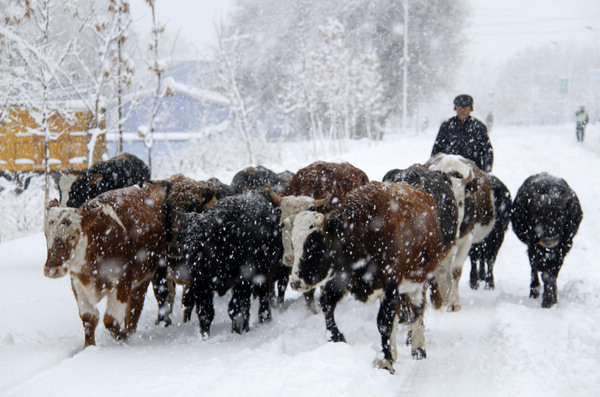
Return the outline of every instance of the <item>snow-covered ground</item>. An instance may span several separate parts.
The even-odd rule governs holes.
[[[126,343],[115,343],[101,324],[96,331],[97,346],[83,350],[83,331],[68,279],[51,280],[42,276],[46,245],[42,233],[0,244],[0,390],[3,396],[272,396],[399,396],[597,396],[600,389],[600,273],[597,260],[600,256],[600,125],[589,126],[585,144],[575,142],[574,125],[543,127],[497,127],[490,133],[495,152],[494,173],[507,184],[513,196],[526,177],[543,170],[565,178],[578,194],[585,216],[558,280],[558,304],[550,309],[541,309],[539,300],[529,299],[529,268],[525,247],[509,229],[496,264],[496,290],[469,290],[467,263],[461,284],[462,312],[450,313],[428,309],[425,316],[427,360],[411,360],[410,349],[401,343],[395,376],[374,367],[374,361],[381,357],[379,336],[376,326],[377,305],[368,306],[346,297],[335,312],[338,324],[349,343],[327,343],[323,316],[308,313],[299,294],[289,291],[284,305],[274,310],[272,323],[261,325],[257,323],[257,305],[253,305],[250,333],[236,336],[230,332],[231,323],[226,313],[227,297],[216,299],[216,314],[211,339],[201,340],[196,319],[190,324],[181,324],[181,312],[175,314],[175,325],[165,328],[154,326],[158,306],[149,292],[137,331]],[[370,178],[379,181],[390,168],[404,168],[427,159],[435,134],[433,130],[420,135],[388,135],[383,143],[353,142],[348,153],[323,159],[350,162],[366,171]],[[288,169],[294,171],[314,160],[300,148],[294,145],[284,148],[284,163],[265,165],[277,171]],[[227,171],[217,176],[228,183],[233,173]]]

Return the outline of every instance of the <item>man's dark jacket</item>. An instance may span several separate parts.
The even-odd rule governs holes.
[[[448,154],[459,155],[471,160],[482,170],[487,172],[491,172],[493,163],[493,150],[489,138],[487,128],[482,122],[470,116],[462,123],[456,116],[442,123],[434,144],[431,156],[441,152]]]

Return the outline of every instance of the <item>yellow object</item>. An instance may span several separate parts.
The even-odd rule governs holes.
[[[4,116],[0,124],[0,171],[45,171],[45,149],[43,132],[27,109],[10,108],[3,110]],[[49,162],[51,170],[74,169],[83,169],[88,168],[88,144],[92,137],[91,131],[94,127],[93,114],[88,111],[75,110],[70,113],[70,117],[64,116],[58,112],[52,112],[49,121],[50,138],[49,143]],[[106,138],[104,133],[97,135],[92,157],[92,164],[100,160],[106,151]],[[104,121],[100,121],[100,129],[104,128]]]

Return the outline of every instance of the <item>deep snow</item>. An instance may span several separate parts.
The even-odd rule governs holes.
[[[589,126],[585,144],[575,142],[574,125],[541,127],[495,127],[490,136],[495,150],[494,173],[508,186],[513,196],[527,176],[543,171],[565,178],[580,198],[585,216],[558,280],[558,304],[550,309],[541,309],[539,300],[528,299],[529,273],[526,250],[509,228],[496,264],[496,289],[471,291],[468,286],[469,263],[465,264],[461,286],[462,312],[450,313],[428,309],[425,315],[427,360],[412,361],[409,347],[403,346],[404,328],[399,338],[399,352],[395,376],[374,367],[374,361],[382,356],[376,324],[377,305],[366,306],[346,296],[336,311],[337,322],[349,343],[327,343],[323,316],[306,311],[300,295],[289,290],[284,306],[274,310],[271,324],[257,324],[257,304],[253,301],[250,333],[236,336],[230,332],[231,323],[226,313],[227,297],[216,299],[216,314],[211,339],[201,340],[196,317],[191,324],[180,324],[183,315],[176,310],[175,325],[167,328],[154,326],[158,305],[149,290],[137,332],[125,343],[115,343],[101,324],[96,331],[97,346],[83,350],[83,330],[67,276],[58,280],[44,278],[45,242],[41,233],[0,244],[0,300],[2,311],[0,326],[0,390],[3,396],[252,396],[361,395],[394,396],[596,396],[600,386],[600,274],[596,260],[600,257],[600,188],[600,125]],[[427,160],[436,130],[420,134],[389,134],[383,143],[352,142],[347,153],[322,160],[348,161],[364,170],[372,180],[380,180],[390,168],[401,168]],[[298,145],[288,145],[284,164],[264,164],[277,171],[296,170],[314,160]],[[220,180],[231,181],[232,173],[224,171]],[[195,178],[210,177],[199,171]]]

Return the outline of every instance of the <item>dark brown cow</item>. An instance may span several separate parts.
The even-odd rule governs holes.
[[[325,316],[327,330],[332,341],[345,341],[334,320],[334,310],[346,291],[350,291],[357,299],[364,302],[376,298],[382,298],[377,321],[382,340],[384,359],[379,366],[393,372],[393,363],[396,358],[394,321],[397,317],[401,298],[409,302],[412,318],[412,353],[414,358],[421,359],[426,357],[423,330],[423,318],[425,285],[449,249],[444,243],[442,233],[433,198],[429,193],[403,183],[388,183],[372,182],[348,192],[333,210],[325,214],[314,211],[303,211],[296,215],[292,232],[292,246],[294,250],[294,262],[290,284],[295,290],[306,291],[324,284],[324,289],[320,300]]]
[[[181,285],[185,294],[191,282],[191,275],[183,254],[183,247],[180,236],[182,214],[189,212],[203,212],[209,209],[217,201],[218,189],[215,184],[202,181],[197,181],[180,174],[176,174],[164,180],[148,182],[150,184],[162,187],[166,190],[165,216],[166,244],[165,251],[166,263],[158,268],[152,281],[155,296],[158,303],[158,317],[155,324],[163,323],[166,327],[172,323],[170,316],[173,311],[173,305],[175,301],[175,284]]]
[[[184,296],[187,291],[192,280],[189,268],[184,257],[183,245],[181,240],[182,222],[183,213],[196,212],[201,213],[211,208],[217,200],[218,188],[214,183],[193,180],[180,174],[176,174],[164,180],[150,182],[148,183],[165,187],[167,196],[165,209],[166,217],[166,262],[164,267],[160,265],[153,279],[153,290],[159,306],[158,317],[155,324],[163,323],[166,327],[172,323],[170,317],[172,313],[176,291],[175,284],[182,285]]]
[[[323,198],[331,194],[331,201],[322,211],[326,211],[334,207],[345,194],[355,188],[367,184],[369,180],[368,176],[361,170],[348,163],[334,163],[319,161],[311,164],[299,170],[292,178],[282,193],[283,196],[307,196],[316,199]]]
[[[81,208],[49,207],[45,228],[48,250],[44,273],[48,278],[59,278],[69,273],[85,334],[85,346],[95,345],[95,330],[100,317],[96,305],[105,295],[107,300],[104,324],[116,340],[123,340],[136,329],[147,288],[157,268],[165,243],[164,189],[155,187],[140,188],[136,186],[106,192],[86,202]]]
[[[344,195],[351,190],[369,183],[369,177],[361,170],[348,163],[334,163],[319,161],[311,164],[301,169],[293,176],[283,192],[283,198],[271,190],[271,197],[279,206],[281,212],[282,238],[284,249],[283,264],[291,269],[294,261],[294,253],[291,247],[290,239],[294,218],[299,212],[310,207],[319,207],[320,212],[327,212],[336,206]],[[317,312],[314,306],[314,291],[310,292],[304,295],[308,306],[313,312]],[[278,295],[280,301],[283,301],[287,280],[283,281],[279,287]]]

